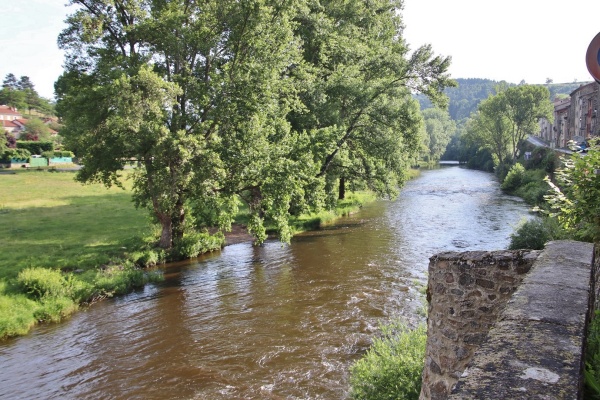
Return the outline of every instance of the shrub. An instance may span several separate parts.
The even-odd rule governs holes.
[[[200,254],[220,249],[223,245],[225,240],[223,234],[219,232],[213,236],[208,233],[193,232],[185,234],[183,238],[178,242],[174,246],[171,253],[171,260],[177,260],[196,257]]]
[[[13,336],[24,335],[34,326],[37,321],[34,315],[38,305],[32,300],[23,295],[14,295],[8,296],[0,293],[0,339],[4,339]]]
[[[116,294],[124,294],[133,288],[141,287],[149,281],[143,271],[132,266],[126,265],[128,266],[112,266],[98,272],[95,279],[97,293],[96,295],[104,297]]]
[[[74,312],[78,309],[78,304],[71,298],[64,296],[59,296],[55,297],[47,297],[42,299],[35,311],[34,314],[35,319],[39,321],[54,322],[59,322]]]
[[[65,157],[74,157],[74,154],[70,151],[65,151],[56,150],[52,151],[44,151],[41,155],[46,158],[51,158],[60,157],[58,158]]]
[[[24,149],[28,150],[32,154],[41,154],[46,151],[52,151],[54,146],[52,141],[25,141],[17,140],[17,149]]]
[[[426,329],[423,325],[411,331],[400,320],[381,327],[381,337],[374,339],[372,346],[362,358],[352,365],[350,372],[351,398],[356,399],[374,400],[383,399],[418,399],[421,388],[421,379],[424,361],[426,338]]]
[[[31,298],[37,302],[33,311],[33,318],[37,321],[44,321],[57,322],[76,311],[80,300],[91,293],[91,286],[84,282],[78,280],[71,275],[64,275],[61,271],[44,268],[28,268],[21,271],[17,277],[17,286]]]
[[[501,189],[508,192],[513,192],[521,185],[525,171],[525,169],[522,164],[518,163],[511,167],[503,181],[502,180]]]
[[[589,399],[600,399],[600,311],[596,311],[594,317],[589,325],[586,340],[585,365],[584,379],[585,383],[585,391],[584,398]]]
[[[34,299],[40,299],[44,297],[54,297],[65,296],[68,292],[67,287],[67,283],[61,271],[44,268],[28,268],[23,270],[18,274],[17,281],[23,292],[24,292]]]
[[[515,192],[516,195],[522,198],[529,204],[534,205],[538,205],[544,203],[544,196],[546,195],[549,188],[548,184],[543,180],[541,181],[529,182],[522,186],[518,188]]]
[[[504,182],[506,180],[507,176],[514,167],[521,164],[518,164],[512,165],[506,162],[502,163],[501,163],[495,167],[494,172],[496,176],[500,182]]]
[[[136,251],[130,254],[128,258],[135,266],[140,267],[152,267],[164,261],[165,257],[163,252],[160,250],[151,249],[142,250]]]
[[[545,216],[532,219],[527,221],[523,221],[517,229],[515,233],[511,234],[509,249],[513,250],[520,249],[527,249],[542,250],[547,242],[553,240],[558,240],[567,238],[567,234],[562,228],[557,220],[550,217]]]
[[[24,160],[29,158],[31,154],[28,150],[24,149],[13,149],[9,148],[4,151],[5,152],[0,153],[0,161],[8,162],[12,159],[24,159]]]

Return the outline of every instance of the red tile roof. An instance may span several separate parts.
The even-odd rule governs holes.
[[[0,124],[1,122],[4,127],[19,128],[21,128],[22,125],[19,124],[14,122],[13,120],[0,120]]]
[[[0,105],[0,114],[5,115],[12,115],[21,116],[21,114],[14,108],[4,105]]]

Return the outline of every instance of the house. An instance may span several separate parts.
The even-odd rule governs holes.
[[[596,82],[581,85],[571,93],[569,98],[557,99],[554,102],[554,123],[552,124],[544,119],[539,120],[539,129],[538,136],[550,143],[550,147],[554,147],[563,148],[568,146],[569,141],[581,142],[591,137],[596,137],[600,136],[600,123],[597,123],[597,111],[600,104],[600,83]]]
[[[12,120],[0,120],[0,126],[2,126],[5,131],[13,135],[16,139],[20,139],[21,133],[25,131],[25,120],[21,119],[14,119]]]
[[[9,121],[17,119],[23,119],[22,114],[18,112],[16,108],[4,105],[0,105],[0,121]]]
[[[16,138],[18,139],[23,131],[25,131],[25,124],[26,122],[16,108],[4,105],[0,105],[0,126],[6,131],[12,134]]]

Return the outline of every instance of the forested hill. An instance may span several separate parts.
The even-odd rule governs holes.
[[[448,88],[445,92],[449,98],[449,114],[453,120],[458,121],[468,117],[472,112],[476,111],[478,105],[480,101],[486,99],[489,95],[494,93],[494,88],[500,84],[506,84],[510,86],[516,86],[514,84],[503,81],[496,81],[488,79],[472,78],[465,79],[461,78],[457,78],[458,87]],[[570,83],[546,84],[551,94],[550,98],[553,99],[558,96],[567,96],[581,85],[585,84],[590,82],[574,82]],[[432,107],[431,103],[424,94],[415,96],[419,101],[422,109],[424,109]]]

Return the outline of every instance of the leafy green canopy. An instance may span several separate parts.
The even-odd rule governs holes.
[[[480,147],[490,150],[494,156],[496,165],[514,162],[518,155],[518,146],[527,136],[537,131],[539,118],[544,118],[553,122],[553,107],[549,97],[549,92],[546,87],[533,85],[521,85],[512,87],[498,86],[495,94],[480,103],[477,112],[467,124],[467,142],[478,143]]]
[[[33,83],[28,76],[21,76],[19,81],[13,73],[8,73],[3,81],[2,87],[0,90],[0,104],[6,105],[20,109],[36,110],[47,115],[54,115],[54,107],[49,100],[39,96]]]
[[[429,160],[439,160],[443,154],[444,154],[453,134],[456,132],[456,124],[450,117],[447,111],[437,108],[431,108],[423,111],[423,115],[425,123],[424,152]]]
[[[409,54],[409,48],[401,34],[403,27],[400,11],[403,7],[403,1],[378,0],[374,1],[309,1],[297,17],[298,25],[297,34],[302,39],[307,81],[299,95],[305,108],[301,113],[296,112],[291,115],[292,126],[297,130],[306,130],[312,133],[315,159],[320,165],[319,176],[326,177],[327,188],[334,189],[336,179],[361,187],[366,186],[381,195],[395,195],[397,186],[403,183],[407,161],[418,153],[422,120],[417,102],[412,99],[411,92],[425,92],[436,104],[445,105],[446,98],[441,94],[442,89],[455,83],[445,74],[451,59],[432,55],[431,46],[424,46]],[[340,199],[344,195],[340,187]]]
[[[600,242],[600,148],[597,142],[591,144],[586,155],[574,153],[569,157],[564,159],[564,166],[557,170],[555,175],[556,185],[549,178],[545,179],[551,187],[549,194],[545,197],[550,209],[549,215],[556,218],[564,229],[578,239],[596,242]]]
[[[68,146],[82,158],[83,167],[77,178],[84,182],[101,182],[107,185],[119,184],[118,176],[125,163],[133,159],[140,164],[134,183],[136,204],[150,208],[162,228],[160,247],[170,248],[196,225],[216,224],[227,230],[241,198],[253,213],[249,228],[259,242],[265,239],[263,219],[275,220],[283,240],[289,240],[291,232],[287,224],[289,214],[323,206],[326,196],[334,190],[333,182],[339,177],[368,186],[380,193],[392,193],[402,180],[402,169],[408,156],[418,148],[418,131],[422,123],[417,103],[410,98],[411,91],[420,91],[443,104],[442,90],[453,83],[446,74],[450,58],[434,57],[430,47],[424,46],[411,54],[401,35],[401,1],[211,0],[200,3],[189,0],[70,0],[79,7],[67,20],[67,26],[58,39],[66,54],[65,71],[54,86],[58,95],[57,110],[65,122],[63,133]]]

